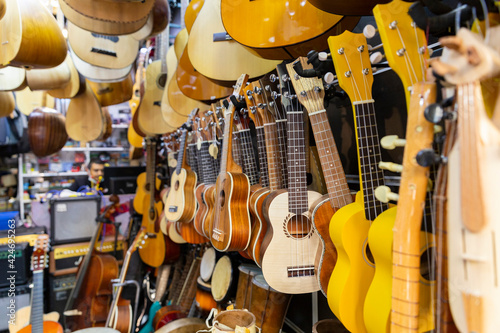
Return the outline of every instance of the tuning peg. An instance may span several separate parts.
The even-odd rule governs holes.
[[[271,74],[269,77],[270,81],[274,83],[275,82],[279,79],[278,78],[275,74]]]
[[[329,85],[333,84],[334,80],[336,79],[336,75],[330,72],[327,72],[323,77],[324,82]]]
[[[371,64],[377,64],[381,62],[385,59],[385,55],[380,52],[375,52],[370,55],[370,60]]]
[[[442,103],[433,103],[426,107],[424,111],[424,115],[427,120],[432,123],[436,124],[440,122],[444,119],[451,120],[456,120],[457,116],[456,112],[454,111],[446,111]]]
[[[376,198],[380,201],[384,203],[388,203],[390,201],[398,201],[399,197],[398,193],[393,193],[389,187],[387,186],[380,186],[375,189],[374,193]]]
[[[385,149],[389,150],[393,150],[397,147],[401,147],[405,146],[406,142],[406,140],[405,139],[401,139],[396,135],[387,135],[389,136],[384,136],[380,141],[381,146]]]
[[[281,97],[281,94],[280,94],[275,91],[272,92],[272,97],[273,99],[277,99],[277,98]]]
[[[403,171],[403,167],[402,165],[391,162],[380,162],[379,164],[379,168],[384,170],[388,170],[394,172],[401,172]]]
[[[442,133],[444,131],[442,126],[438,125],[435,125],[433,126],[434,134]]]
[[[373,38],[377,33],[379,31],[373,25],[367,24],[363,29],[363,33],[366,38],[369,39]]]
[[[443,156],[436,154],[434,150],[429,148],[428,149],[424,149],[419,151],[416,156],[416,161],[420,166],[424,167],[428,167],[432,165],[441,163],[445,163],[447,162],[447,158]]]
[[[321,61],[329,61],[327,60],[331,59],[331,53],[323,52],[319,52],[318,55],[318,59]]]
[[[382,48],[383,48],[383,44],[378,44],[380,45],[373,46],[369,44],[366,46],[368,46],[368,50],[369,52],[373,52]]]
[[[262,88],[258,87],[254,87],[254,91],[255,93],[260,95],[262,92]]]

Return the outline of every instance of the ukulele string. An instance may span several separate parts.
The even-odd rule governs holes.
[[[415,71],[415,69],[411,61],[410,61],[407,49],[399,28],[397,24],[396,26],[396,30],[398,34],[401,43],[403,47],[403,58],[404,58],[407,71],[411,80],[411,85],[415,84],[418,80],[418,77]]]

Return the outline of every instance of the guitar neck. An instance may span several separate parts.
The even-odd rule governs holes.
[[[189,166],[190,166],[192,171],[193,171],[198,175],[200,175],[200,165],[199,165],[197,156],[196,152],[197,148],[197,144],[195,143],[193,143],[188,145],[188,154]]]
[[[277,135],[279,151],[279,155],[281,168],[281,184],[280,188],[288,188],[288,174],[287,167],[288,163],[287,150],[287,119],[278,119],[276,121]]]
[[[31,308],[31,317],[30,319],[32,327],[32,333],[43,333],[43,315],[44,311],[43,286],[43,270],[33,272],[33,284]]]
[[[186,142],[187,132],[188,131],[184,130],[181,136],[179,150],[178,154],[177,159],[176,173],[180,175],[181,169],[185,167],[185,159],[184,157],[186,149]]]
[[[118,304],[118,300],[120,299],[122,291],[122,286],[118,286],[116,291],[113,295],[113,300],[109,310],[108,315],[106,322],[105,327],[110,327],[111,321],[112,321],[115,314],[115,310]],[[128,250],[125,256],[118,281],[119,284],[121,284],[125,281],[126,273],[127,273],[130,261],[131,254]]]
[[[264,126],[256,126],[256,133],[258,148],[259,161],[260,169],[260,173],[261,183],[262,187],[270,187],[270,182],[268,166],[268,158],[266,148],[266,142],[265,131]]]
[[[200,173],[202,178],[201,182],[207,184],[214,184],[216,181],[218,168],[215,165],[215,161],[213,157],[209,154],[209,148],[212,143],[208,141],[204,141],[201,145],[200,154]]]
[[[373,101],[365,101],[357,103],[353,103],[356,127],[358,150],[358,160],[360,172],[360,183],[364,201],[365,213],[366,220],[372,221],[381,213],[388,208],[388,204],[383,203],[375,198],[374,192],[377,187],[384,185],[384,176],[383,171],[378,167],[381,160],[381,156],[375,110],[375,106]]]
[[[289,212],[299,215],[308,210],[308,203],[306,167],[306,156],[304,130],[304,112],[293,110],[287,112],[288,136],[288,175],[289,179],[288,190],[288,198]]]
[[[281,166],[280,150],[279,139],[279,135],[277,132],[277,125],[274,121],[274,123],[268,123],[264,124],[264,128],[266,144],[269,179],[269,186],[271,191],[277,190],[283,188],[282,168],[287,166]]]
[[[233,143],[233,134],[232,130],[233,126],[233,119],[234,111],[235,107],[230,102],[229,105],[225,110],[224,132],[223,137],[222,153],[220,165],[220,173],[231,172],[241,172],[241,168],[234,162],[232,149]]]
[[[250,185],[258,184],[259,180],[259,173],[257,167],[257,163],[255,157],[252,140],[250,133],[250,129],[246,128],[238,132],[240,140],[240,154],[243,166],[244,173],[248,176]]]

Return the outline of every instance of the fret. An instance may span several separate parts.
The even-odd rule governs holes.
[[[43,311],[44,307],[43,300],[43,270],[38,271],[33,271],[33,289],[30,321],[32,325],[32,333],[43,333]]]
[[[257,126],[256,129],[256,133],[258,146],[258,150],[260,169],[261,183],[262,187],[269,187],[269,170],[266,146],[265,130],[263,126]]]
[[[287,112],[288,158],[288,181],[289,195],[288,199],[289,211],[295,214],[301,214],[308,209],[307,191],[306,162],[305,155],[304,120],[304,116],[302,111],[292,111]]]
[[[200,172],[201,170],[202,183],[208,184],[212,184],[216,182],[217,174],[217,169],[214,162],[215,162],[214,158],[210,155],[209,150],[211,143],[210,141],[204,141],[201,145],[200,153],[201,161],[201,165]]]
[[[267,123],[264,125],[265,137],[267,143],[266,147],[267,151],[268,166],[269,174],[269,186],[272,191],[283,188],[282,177],[282,170],[280,150],[279,141],[277,130],[277,123]]]
[[[288,183],[288,176],[287,169],[288,161],[287,163],[288,158],[287,153],[287,122],[286,118],[281,120],[277,120],[276,123],[278,139],[279,152],[281,163],[281,169],[282,187],[287,189]]]
[[[197,148],[196,149],[197,144],[195,143],[188,145],[188,154],[189,166],[191,167],[192,171],[198,175],[202,174],[200,172],[198,160],[196,152]]]
[[[183,169],[184,159],[184,155],[186,148],[186,144],[187,130],[183,130],[180,141],[179,150],[177,158],[176,174],[180,174],[182,167]]]
[[[259,181],[259,175],[256,162],[255,155],[249,129],[245,129],[239,131],[241,146],[241,151],[240,151],[243,162],[243,172],[247,175],[249,179],[250,185],[256,185]]]

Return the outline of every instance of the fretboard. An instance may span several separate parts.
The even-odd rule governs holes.
[[[282,169],[280,153],[280,149],[278,139],[277,127],[276,123],[266,123],[264,126],[266,144],[269,177],[269,186],[271,191],[277,190],[283,188]]]
[[[250,132],[250,129],[244,129],[239,131],[240,145],[240,155],[242,163],[243,171],[248,177],[250,185],[254,185],[259,183],[259,173],[256,160]]]
[[[188,145],[188,162],[191,169],[194,172],[198,175],[200,175],[200,169],[196,152],[197,150],[197,143],[193,143]]]
[[[209,153],[209,148],[212,142],[209,141],[203,141],[201,144],[201,148],[199,151],[199,167],[200,173],[201,183],[209,184],[213,184],[216,182],[217,174],[217,170],[214,159]]]
[[[31,315],[32,333],[43,333],[43,313],[44,309],[43,290],[43,270],[38,271],[33,271],[33,285],[32,294],[31,311]]]
[[[288,166],[287,158],[288,160],[287,153],[287,122],[286,118],[281,120],[276,120],[277,135],[278,141],[279,153],[281,168],[281,184],[280,188],[288,188],[288,177],[287,164]]]
[[[178,154],[177,159],[176,174],[180,174],[181,170],[183,166],[184,160],[184,155],[186,148],[186,140],[187,132],[188,131],[184,130],[181,136]]]
[[[335,142],[327,116],[326,110],[321,110],[314,113],[310,113],[309,117],[314,135],[324,177],[332,207],[339,208],[351,203],[352,199],[343,168]]]
[[[381,160],[381,156],[375,110],[374,102],[370,102],[360,103],[355,105],[356,124],[358,141],[358,156],[360,171],[360,181],[363,194],[366,220],[372,221],[381,213],[387,209],[388,205],[377,200],[374,194],[376,188],[384,185],[384,176],[383,171],[378,167]]]
[[[261,183],[262,187],[270,187],[270,182],[268,168],[268,160],[266,148],[266,142],[265,131],[263,126],[257,126],[256,129],[256,133],[258,148],[259,161],[260,169],[260,173]]]
[[[233,137],[232,138],[233,132],[232,133],[233,122],[232,117],[234,109],[234,106],[230,105],[229,111],[228,109],[223,108],[224,112],[224,129],[223,136],[224,138],[222,148],[220,167],[220,174],[227,172],[227,166],[229,155],[229,150],[232,149]],[[232,156],[232,150],[231,154]]]
[[[304,116],[303,111],[288,111],[287,114],[288,132],[288,145],[287,149],[288,155],[288,194],[289,192],[288,198],[289,212],[299,215],[308,210],[308,203],[306,167],[306,159],[304,131]]]

